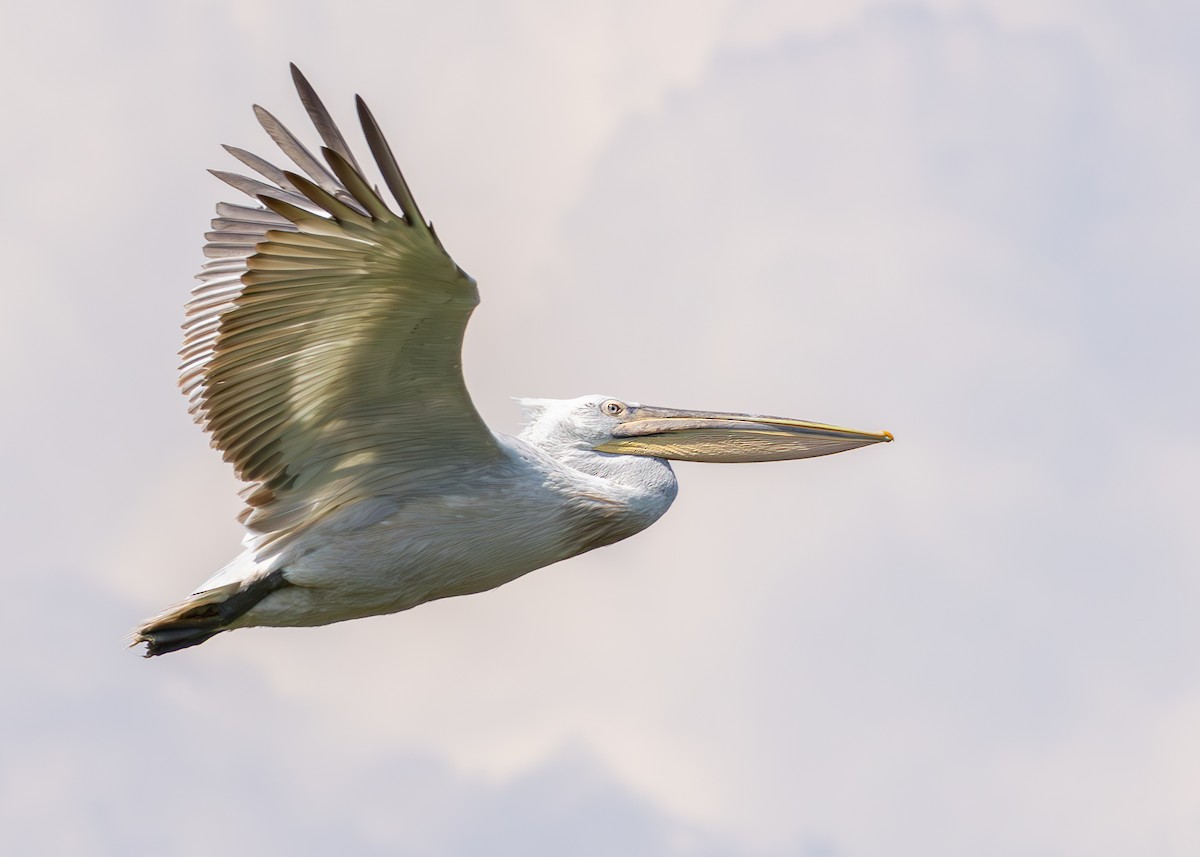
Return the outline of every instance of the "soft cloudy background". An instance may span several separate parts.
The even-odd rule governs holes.
[[[5,597],[0,625],[0,824],[8,851],[25,854],[317,854],[902,857],[1194,854],[1200,851],[1199,374],[1200,10],[1194,3],[1021,0],[890,2],[464,3],[237,0],[233,2],[8,3],[0,14],[4,153],[0,362]],[[235,482],[189,419],[174,381],[181,312],[219,185],[202,168],[228,166],[220,141],[271,152],[248,107],[257,100],[299,129],[306,125],[286,72],[296,60],[348,127],[352,92],[366,95],[390,135],[426,213],[484,294],[466,343],[467,378],[484,416],[507,431],[519,424],[510,396],[604,393],[655,403],[789,414],[896,433],[896,444],[810,462],[736,467],[681,465],[677,507],[648,533],[486,594],[323,630],[242,631],[181,654],[144,662],[121,641],[134,622],[181,596],[237,551]]]

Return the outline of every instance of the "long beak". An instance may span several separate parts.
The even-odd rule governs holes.
[[[808,458],[836,453],[894,439],[890,432],[865,432],[807,421],[768,416],[698,411],[688,411],[646,406],[631,407],[627,417],[613,428],[612,438],[595,447],[597,451],[693,461],[724,463],[760,462]]]

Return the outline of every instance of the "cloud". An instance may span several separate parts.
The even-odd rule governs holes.
[[[109,625],[122,606],[101,590],[79,582],[70,598],[61,597],[60,574],[22,579],[8,593],[21,604],[61,605],[48,614],[21,613],[5,625],[2,640],[8,652],[39,643],[22,668],[6,672],[9,704],[0,717],[0,726],[12,739],[0,751],[0,814],[12,849],[28,853],[108,854],[132,848],[183,855],[211,853],[215,843],[231,855],[283,850],[295,854],[468,854],[557,855],[561,854],[718,855],[741,853],[711,831],[667,816],[621,784],[586,749],[566,747],[513,778],[485,779],[455,769],[437,754],[415,747],[377,746],[329,733],[329,722],[297,708],[263,685],[253,669],[228,662],[143,662],[122,650]]]

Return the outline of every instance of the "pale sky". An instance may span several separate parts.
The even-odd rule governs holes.
[[[612,2],[239,2],[26,4],[2,11],[5,187],[0,365],[8,603],[0,646],[0,827],[13,854],[295,854],[786,857],[1179,857],[1200,853],[1200,496],[1200,254],[1200,8],[1185,2]],[[780,414],[895,433],[897,443],[811,461],[739,466],[680,464],[676,508],[646,533],[483,594],[322,629],[248,629],[151,662],[122,646],[137,621],[180,598],[238,551],[236,481],[189,417],[174,382],[183,309],[214,202],[235,197],[204,168],[232,168],[220,142],[276,157],[249,108],[260,102],[313,143],[286,68],[301,65],[360,153],[351,96],[362,93],[389,136],[422,208],[483,295],[464,348],[467,379],[482,414],[501,431],[519,427],[513,396],[611,395],[654,404]]]

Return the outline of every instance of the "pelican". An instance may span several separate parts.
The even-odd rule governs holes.
[[[243,552],[184,600],[135,628],[132,644],[146,643],[146,658],[197,645],[222,632],[250,626],[313,626],[406,610],[429,601],[490,590],[536,569],[632,536],[661,518],[677,494],[671,461],[754,462],[808,458],[893,440],[891,433],[859,431],[799,419],[658,407],[598,394],[569,400],[521,399],[528,423],[516,438],[488,430],[468,395],[459,363],[466,324],[479,299],[475,281],[456,265],[418,207],[378,125],[360,96],[356,107],[366,142],[398,213],[372,184],[307,79],[292,65],[295,88],[322,141],[323,163],[267,111],[254,106],[259,122],[297,170],[284,170],[240,148],[224,148],[265,181],[222,171],[212,173],[253,200],[251,204],[218,203],[204,250],[207,259],[187,308],[180,383],[194,417],[244,482]]]

